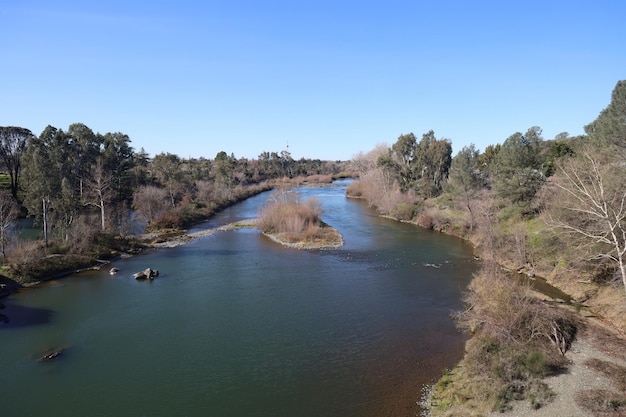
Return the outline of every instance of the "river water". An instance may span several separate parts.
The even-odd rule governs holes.
[[[465,338],[455,328],[449,313],[461,307],[460,297],[474,270],[471,248],[460,240],[379,217],[362,202],[345,199],[345,181],[332,187],[299,189],[302,198],[316,197],[322,205],[324,221],[340,230],[346,243],[341,249],[326,251],[300,251],[282,247],[251,229],[220,232],[176,248],[154,250],[132,258],[116,260],[104,270],[81,273],[25,290],[1,301],[11,322],[0,326],[0,414],[4,416],[339,416],[414,416],[419,413],[420,390],[461,359]],[[269,194],[263,193],[221,213],[195,231],[255,216]],[[152,282],[136,282],[131,274],[149,267],[160,271],[160,276]],[[37,361],[47,350],[65,348],[59,358],[48,362]],[[108,267],[119,267],[119,274],[110,276]]]

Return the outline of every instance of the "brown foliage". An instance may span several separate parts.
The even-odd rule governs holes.
[[[516,346],[526,346],[535,345],[543,349],[550,344],[554,325],[571,328],[568,332],[573,337],[572,329],[576,328],[571,318],[562,311],[549,306],[535,297],[530,283],[521,281],[518,277],[503,273],[496,265],[484,267],[471,282],[469,288],[464,297],[464,301],[467,306],[466,310],[456,316],[459,327],[473,333],[479,332],[481,336],[494,340],[498,343]]]
[[[609,390],[594,389],[592,390],[587,390],[576,393],[575,398],[575,402],[582,408],[590,412],[593,416],[612,417],[623,417],[626,413],[626,395],[617,393]]]
[[[615,390],[602,390],[598,389],[586,390],[578,392],[575,397],[576,403],[583,409],[588,411],[594,415],[603,416],[621,416],[626,414],[626,368],[612,361],[593,358],[586,361],[585,365],[601,375],[605,376],[612,384]],[[608,334],[606,330],[598,328],[593,328],[588,331],[592,336],[593,344],[609,355],[623,359],[625,354],[624,345],[624,341]]]
[[[146,222],[150,223],[156,217],[167,209],[170,205],[168,198],[168,194],[166,190],[155,186],[143,186],[134,194],[132,206]]]
[[[299,234],[307,231],[307,233],[315,233],[314,229],[320,227],[321,208],[317,199],[309,199],[302,203],[295,194],[282,190],[275,192],[270,204],[262,208],[259,218],[258,225],[264,231],[270,233],[295,233]]]
[[[522,282],[515,277],[506,275],[495,265],[486,265],[474,279],[464,298],[467,308],[455,316],[458,326],[475,336],[468,342],[464,362],[465,377],[472,383],[472,391],[481,393],[482,401],[491,404],[492,409],[505,410],[511,400],[529,398],[535,407],[550,399],[551,394],[540,379],[560,369],[566,363],[562,352],[574,338],[577,326],[576,322],[569,313],[551,306],[539,300],[533,295],[530,284]]]

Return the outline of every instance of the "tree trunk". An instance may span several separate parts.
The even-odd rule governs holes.
[[[48,247],[48,238],[47,209],[47,203],[45,198],[42,199],[43,207],[43,227],[44,237],[45,247]]]
[[[105,201],[101,200],[100,204],[101,218],[101,222],[102,230],[104,233],[105,229],[105,209],[104,202]]]

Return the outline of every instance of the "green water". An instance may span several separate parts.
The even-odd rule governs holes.
[[[253,230],[221,232],[178,248],[158,250],[111,264],[121,270],[113,277],[107,271],[83,273],[26,290],[2,301],[11,322],[0,326],[0,416],[415,416],[421,387],[433,380],[462,357],[464,337],[456,331],[448,313],[460,307],[460,296],[474,270],[471,248],[458,240],[380,218],[361,203],[344,198],[345,183],[333,188],[302,188],[303,197],[316,196],[322,204],[325,221],[343,233],[346,246],[336,251],[300,251],[283,248]],[[269,194],[263,194],[225,211],[199,229],[253,217]],[[158,269],[162,275],[151,283],[134,281],[132,274],[147,267]],[[36,359],[51,348],[66,348],[57,360],[42,363]]]

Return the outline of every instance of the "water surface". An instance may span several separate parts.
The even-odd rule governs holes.
[[[346,243],[342,249],[329,251],[301,251],[284,248],[250,229],[221,232],[174,249],[162,249],[112,263],[121,270],[113,277],[106,270],[82,273],[24,291],[3,301],[10,323],[0,327],[0,388],[3,394],[2,416],[208,416],[415,416],[421,387],[437,378],[445,368],[452,367],[462,356],[464,337],[457,332],[448,314],[460,306],[460,296],[474,271],[471,249],[462,241],[378,217],[362,203],[344,198],[345,182],[335,187],[301,189],[302,198],[314,196],[322,203],[324,220],[341,232]],[[255,216],[269,194],[264,193],[227,210],[196,229],[208,228]],[[132,274],[147,267],[160,270],[161,276],[151,283],[134,281]],[[36,361],[48,348],[66,347],[60,358],[51,362]]]

